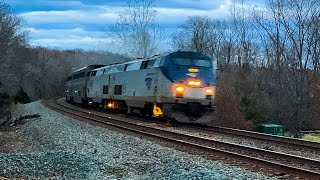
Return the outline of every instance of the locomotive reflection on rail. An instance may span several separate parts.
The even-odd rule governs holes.
[[[150,116],[172,118],[179,122],[186,123],[196,123],[203,124],[212,121],[214,113],[214,107],[213,103],[215,94],[216,76],[216,66],[212,59],[203,53],[187,51],[178,51],[161,56],[157,55],[150,58],[142,59],[136,59],[119,64],[103,65],[90,65],[74,72],[67,78],[66,93],[66,100],[70,102],[79,103],[107,109],[115,109],[131,113],[138,111],[141,114]]]

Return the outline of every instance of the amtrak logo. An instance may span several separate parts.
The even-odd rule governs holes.
[[[193,77],[193,78],[197,77],[197,73],[188,73],[187,76]]]
[[[147,77],[145,80],[148,91],[149,90],[151,89],[152,78],[151,77]]]

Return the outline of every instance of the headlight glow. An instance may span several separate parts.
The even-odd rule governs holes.
[[[192,73],[196,73],[199,72],[199,69],[193,68],[189,68],[188,71]]]
[[[192,86],[195,85],[195,81],[189,81],[188,84]]]
[[[206,87],[204,91],[205,94],[208,95],[213,95],[214,93],[214,88],[210,87]]]
[[[196,86],[200,86],[201,84],[201,82],[200,81],[196,81],[195,84]]]
[[[202,84],[201,80],[196,79],[192,79],[188,81],[188,85],[192,87],[200,87]]]
[[[177,86],[176,88],[176,92],[183,93],[184,91],[184,87],[180,86]]]

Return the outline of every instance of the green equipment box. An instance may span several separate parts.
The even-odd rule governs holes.
[[[258,129],[259,132],[269,134],[281,136],[284,136],[284,133],[283,126],[275,124],[262,124],[264,125],[260,125]]]

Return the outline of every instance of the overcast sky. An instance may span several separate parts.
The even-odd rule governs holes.
[[[105,50],[110,51],[116,51],[111,44],[112,40],[105,31],[107,26],[113,24],[116,20],[121,9],[126,5],[126,1],[106,0],[47,0],[5,0],[5,2],[11,6],[16,13],[24,18],[24,26],[30,31],[30,41],[32,45],[38,45],[52,48],[67,49]],[[213,18],[226,18],[228,14],[228,8],[231,4],[231,0],[156,0],[158,14],[157,17],[159,22],[167,31],[169,35],[180,25],[184,23],[188,16],[197,15],[204,15]],[[265,0],[249,0],[247,4],[262,6]]]

